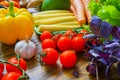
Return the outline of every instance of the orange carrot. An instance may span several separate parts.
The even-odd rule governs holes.
[[[90,0],[81,0],[83,4],[83,5],[85,8],[85,13],[88,24],[90,23],[91,18],[91,14],[89,9],[88,8],[88,7]]]
[[[83,5],[81,0],[72,0],[72,2],[75,8],[76,12],[76,19],[77,19],[79,24],[82,25],[86,23],[85,13]]]
[[[76,11],[73,4],[71,2],[70,11],[75,15],[76,15]]]

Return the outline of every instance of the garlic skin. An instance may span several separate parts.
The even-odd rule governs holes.
[[[16,44],[14,50],[15,54],[20,54],[20,57],[26,59],[30,59],[34,56],[36,55],[36,46],[32,41],[28,40],[22,40],[17,43]]]

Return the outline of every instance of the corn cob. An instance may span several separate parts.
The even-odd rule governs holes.
[[[70,13],[70,11],[64,10],[51,10],[47,11],[44,11],[32,14],[35,15],[40,15],[49,14],[62,13]]]
[[[61,16],[59,17],[49,18],[37,20],[35,20],[35,25],[46,24],[54,24],[62,22],[66,22],[75,21],[75,17],[73,16]]]
[[[69,21],[71,22],[66,22],[56,23],[58,24],[69,25],[78,25],[78,22],[76,21]]]
[[[75,29],[80,27],[80,25],[66,25],[59,24],[55,25],[38,25],[40,26],[36,29],[40,32],[42,32],[46,30],[51,31],[59,31],[66,30]]]
[[[62,16],[73,16],[73,14],[71,13],[57,13],[53,14],[49,14],[39,15],[33,15],[33,19],[35,20],[48,18],[52,18]]]

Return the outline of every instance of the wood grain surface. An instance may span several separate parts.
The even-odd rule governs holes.
[[[78,60],[76,66],[72,68],[69,69],[63,68],[59,61],[59,59],[56,65],[49,66],[47,65],[41,66],[38,60],[39,52],[41,51],[41,47],[40,43],[41,44],[39,40],[37,34],[36,36],[35,32],[31,40],[34,42],[35,42],[35,43],[37,47],[37,55],[31,59],[30,60],[26,60],[27,62],[28,67],[27,71],[26,71],[30,78],[30,80],[96,80],[96,78],[92,76],[90,76],[88,72],[86,70],[86,66],[88,65],[88,61],[84,59],[81,58],[83,57],[79,54],[76,56],[78,56]],[[9,46],[2,43],[0,43],[0,59],[5,60],[6,60],[11,57],[14,56],[15,56],[14,49],[14,44],[13,46]],[[77,70],[79,71],[79,76],[77,79],[74,75],[73,77],[73,71],[74,71]],[[109,80],[120,80],[120,76],[119,79],[116,75],[114,76]],[[104,80],[103,78],[99,80]]]

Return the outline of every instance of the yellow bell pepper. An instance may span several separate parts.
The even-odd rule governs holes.
[[[16,43],[17,40],[21,40],[26,39],[26,35],[28,38],[31,38],[33,34],[34,30],[34,22],[32,16],[26,9],[21,9],[23,8],[19,9],[12,6],[15,5],[11,2],[10,1],[10,5],[8,9],[0,8],[0,42],[2,42],[6,44],[11,44],[9,45]]]

